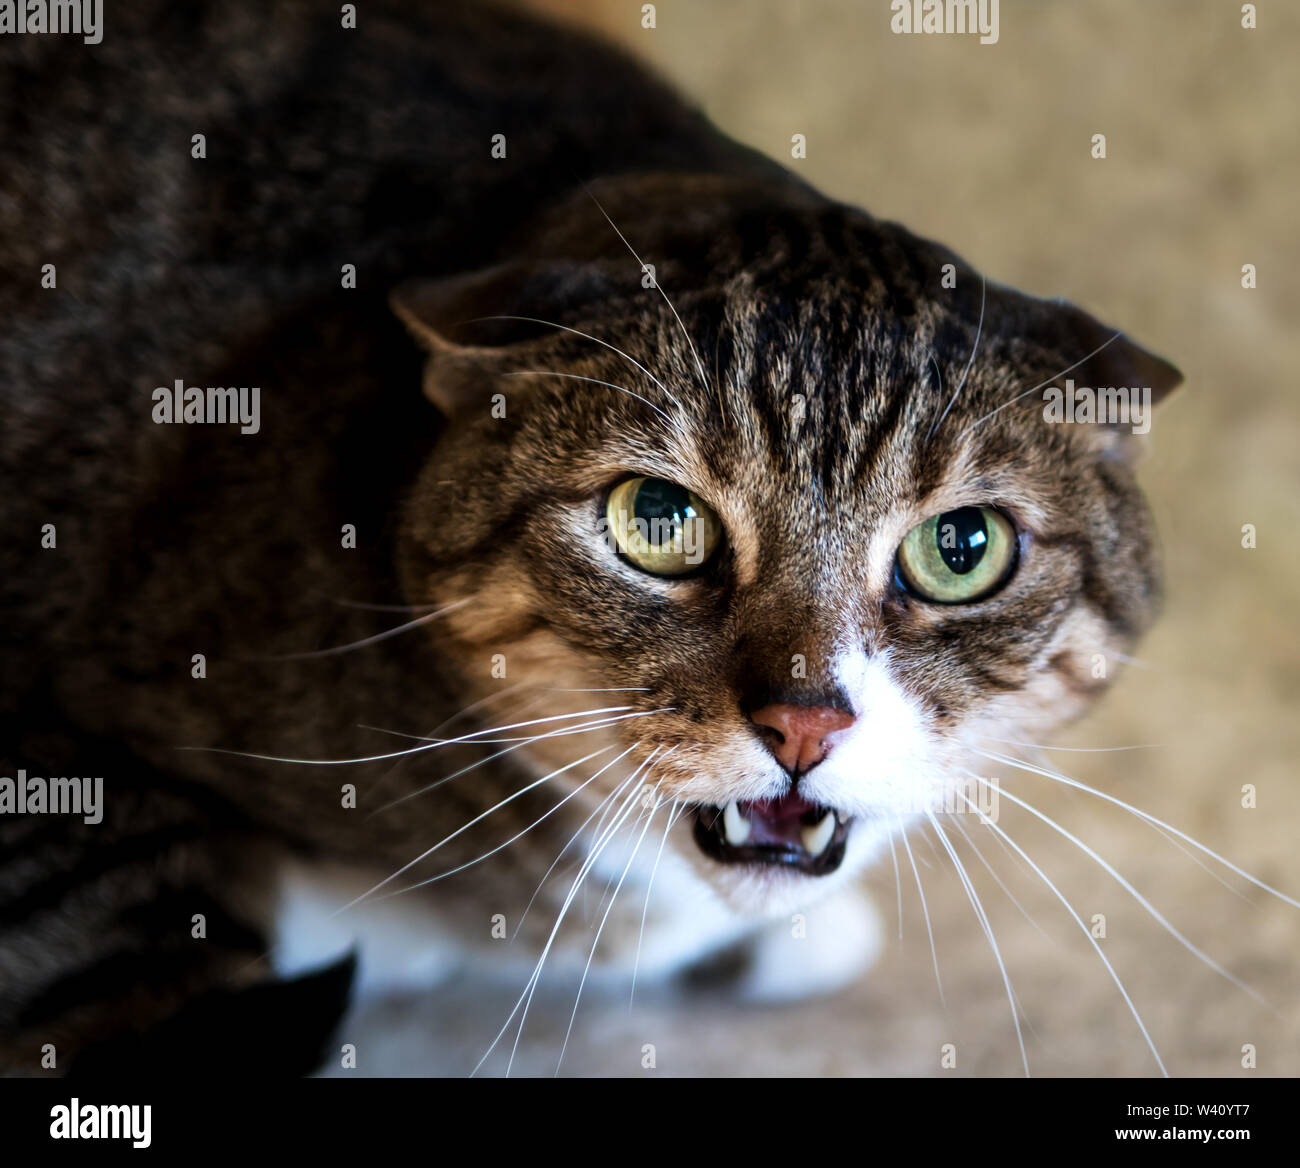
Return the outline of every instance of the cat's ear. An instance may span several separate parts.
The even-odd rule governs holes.
[[[1177,367],[1138,344],[1121,331],[1106,325],[1074,305],[1066,304],[1059,306],[1066,312],[1068,324],[1082,344],[1087,346],[1083,353],[1088,354],[1077,368],[1071,371],[1076,383],[1092,386],[1136,386],[1150,389],[1153,404],[1158,404],[1183,382],[1183,375]]]
[[[1114,416],[1097,406],[1096,425],[1094,429],[1107,456],[1132,459],[1142,447],[1130,439],[1150,432],[1151,411],[1183,382],[1183,375],[1177,367],[1081,309],[1064,301],[1040,302],[1049,308],[1040,334],[1059,354],[1075,356],[1076,363],[1056,375],[1044,393],[1061,392],[1063,408],[1070,408],[1063,398],[1069,382],[1096,391],[1099,404],[1104,390]]]
[[[451,277],[406,280],[389,294],[390,307],[429,354],[424,377],[424,393],[448,416],[482,403],[496,375],[528,364],[527,357],[544,339],[553,339],[561,330],[545,321],[566,318],[610,294],[609,279],[594,265],[548,261],[510,263]]]
[[[490,273],[475,273],[438,279],[416,279],[405,281],[390,293],[389,306],[428,354],[423,384],[425,394],[445,415],[452,416],[481,396],[481,388],[495,365],[496,350],[494,346],[471,343],[463,337],[481,311],[478,303],[487,291]]]

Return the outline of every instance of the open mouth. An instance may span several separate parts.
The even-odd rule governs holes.
[[[779,865],[817,876],[827,875],[839,867],[844,858],[851,819],[843,817],[833,809],[809,802],[795,793],[772,800],[732,802],[723,807],[702,806],[697,809],[694,833],[696,841],[705,854],[722,863]]]

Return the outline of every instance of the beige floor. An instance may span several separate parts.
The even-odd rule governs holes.
[[[1127,329],[1181,366],[1188,382],[1161,415],[1144,477],[1161,527],[1168,568],[1168,611],[1140,658],[1098,711],[1064,741],[1073,748],[1152,744],[1150,750],[1053,755],[1064,772],[1146,808],[1300,899],[1297,697],[1300,693],[1300,481],[1296,313],[1300,300],[1300,232],[1297,227],[1300,5],[1264,4],[1260,31],[1241,31],[1237,3],[1042,3],[1002,0],[999,44],[985,47],[968,38],[891,36],[886,0],[665,0],[653,32],[640,29],[640,3],[538,0],[619,38],[668,73],[731,134],[787,160],[791,133],[807,134],[806,174],[826,190],[948,243],[994,277],[1042,295],[1063,295]],[[951,867],[919,847],[948,1006],[940,1004],[915,887],[905,882],[902,930],[869,980],[839,997],[782,1010],[745,1010],[715,998],[586,999],[564,1062],[567,1073],[641,1075],[641,1045],[656,1045],[656,1074],[1022,1074],[1004,983]],[[1004,805],[1002,825],[1040,862],[1084,917],[1107,915],[1105,947],[1173,1075],[1300,1075],[1300,914],[1229,876],[1227,888],[1159,834],[1111,805],[1024,774],[1003,783],[1093,845],[1193,942],[1275,1005],[1268,1011],[1180,946],[1093,861],[1025,812]],[[1034,1074],[1147,1075],[1157,1068],[1113,981],[1062,907],[1033,874],[988,842],[982,849],[1041,930],[1037,931],[982,870],[974,875],[1025,1013],[1028,1058]],[[374,1040],[362,1070],[377,1073],[463,1072],[507,1013],[461,987],[419,1001],[389,1004],[352,1024]],[[572,1002],[559,991],[536,1004],[515,1070],[550,1073]],[[888,861],[870,880],[892,925],[896,887]],[[957,1069],[940,1072],[940,1045],[956,1043]],[[1106,133],[1109,158],[1090,159],[1089,137]],[[1259,289],[1240,288],[1243,263],[1257,264]],[[1242,1070],[1242,1045],[1256,1046],[1258,1070]],[[1258,548],[1240,547],[1244,523],[1257,525]],[[1258,808],[1241,808],[1243,783],[1256,785]]]

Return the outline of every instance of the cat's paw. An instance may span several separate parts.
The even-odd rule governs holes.
[[[271,963],[281,977],[298,977],[354,953],[358,962],[353,986],[355,997],[368,997],[410,990],[425,990],[449,978],[459,967],[464,956],[452,931],[443,924],[428,900],[409,897],[362,901],[382,877],[340,866],[310,865],[295,861],[286,863],[280,871],[276,910],[272,923]]]
[[[874,964],[883,947],[883,929],[878,913],[865,892],[849,887],[764,929],[749,942],[746,963],[738,977],[736,990],[744,1000],[763,1002],[783,1002],[834,992],[857,980]]]

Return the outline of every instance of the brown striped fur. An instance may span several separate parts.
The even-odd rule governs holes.
[[[0,1066],[38,1074],[43,1045],[58,1047],[58,1072],[101,1041],[144,1036],[191,1001],[266,978],[276,865],[291,855],[388,874],[539,775],[604,745],[673,753],[651,776],[664,795],[721,802],[736,782],[727,754],[759,694],[788,691],[791,655],[809,661],[795,698],[831,689],[830,654],[847,640],[889,661],[945,751],[973,724],[1037,732],[1081,712],[1093,695],[1091,657],[1123,652],[1151,620],[1159,586],[1149,524],[1131,467],[1135,438],[1094,427],[1046,425],[1034,398],[1006,407],[1015,394],[1076,364],[1112,334],[1080,311],[989,284],[951,252],[826,198],[727,138],[611,49],[489,9],[368,3],[354,35],[339,32],[337,4],[131,5],[93,56],[40,37],[0,46],[11,215],[1,241],[0,344],[6,534],[3,774],[104,774],[108,813],[102,825],[0,818]],[[727,523],[724,551],[701,575],[671,583],[638,578],[602,557],[593,531],[603,490],[631,472],[670,477],[706,497]],[[1021,564],[1005,589],[977,606],[926,606],[896,588],[892,556],[911,525],[972,500],[1002,506],[1021,527]],[[488,951],[487,917],[518,912],[595,800],[576,800],[514,845],[426,892],[469,952]],[[512,752],[421,795],[423,788],[501,748],[467,745],[348,767],[291,765],[190,747],[309,759],[354,759],[411,745],[363,727],[446,734],[623,703],[658,715]],[[263,387],[259,435],[151,423],[149,391],[173,380]],[[466,864],[553,808],[555,786],[523,795],[404,875],[405,884]],[[1073,374],[1081,384],[1173,383],[1173,371],[1121,338]],[[290,657],[368,638],[421,612],[378,613],[337,602],[459,607],[413,631],[333,656]],[[542,947],[564,888],[550,881],[523,926],[521,949]],[[533,316],[607,340],[653,373],[675,402],[622,356],[571,331],[490,316]],[[635,918],[613,922],[601,960],[635,945]],[[397,286],[398,308],[430,354],[421,399],[421,353],[387,308]],[[58,264],[58,291],[35,290],[45,262]],[[358,289],[340,290],[340,264],[357,264]],[[189,157],[190,134],[207,133],[208,159]],[[57,550],[39,548],[43,523],[57,524]],[[496,132],[511,143],[507,160],[489,157]],[[208,940],[191,939],[192,915],[207,916]],[[358,526],[358,548],[339,546],[344,523]],[[649,288],[628,243],[656,270]],[[207,678],[190,676],[194,653],[207,656]],[[343,806],[342,784],[356,784],[358,809]]]

